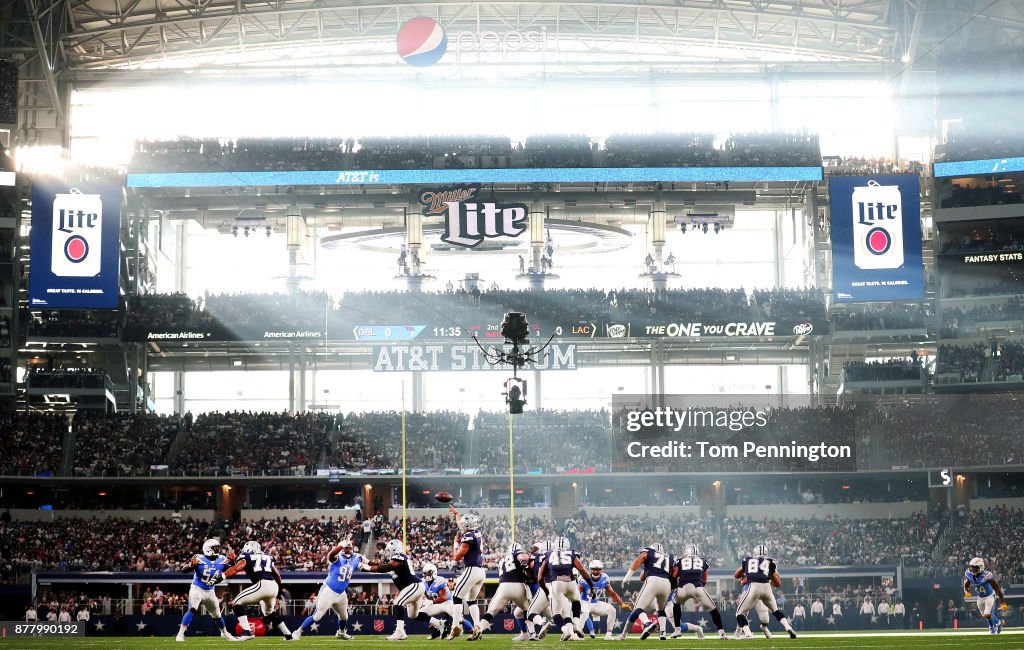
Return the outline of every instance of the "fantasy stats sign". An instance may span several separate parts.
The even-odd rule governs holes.
[[[421,193],[419,200],[423,207],[423,215],[427,217],[444,217],[445,225],[441,240],[449,244],[467,248],[475,248],[486,238],[517,237],[527,229],[528,206],[518,203],[500,204],[496,202],[478,202],[479,184],[426,190]]]
[[[920,211],[919,178],[912,174],[865,177],[833,177],[829,180],[833,255],[833,285],[837,302],[918,300],[924,297]]]
[[[92,189],[43,184],[35,184],[32,190],[32,226],[30,240],[32,264],[30,278],[30,307],[90,309],[117,309],[118,303],[120,204],[120,187],[107,185]]]

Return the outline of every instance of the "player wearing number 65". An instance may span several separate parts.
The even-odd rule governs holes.
[[[749,639],[753,638],[746,615],[760,601],[768,608],[793,639],[797,637],[794,630],[778,606],[771,586],[781,586],[781,577],[778,572],[775,560],[768,556],[768,548],[764,545],[759,545],[754,548],[752,555],[744,558],[740,567],[736,570],[734,577],[739,580],[746,577],[749,586],[738,604],[736,617],[738,629],[742,630],[743,638]]]
[[[219,602],[215,592],[215,585],[223,580],[223,573],[230,565],[228,558],[220,553],[221,545],[219,539],[209,539],[204,542],[201,555],[194,555],[186,572],[195,574],[189,593],[189,607],[182,619],[176,641],[185,642],[185,632],[200,608],[205,609],[208,615],[215,620],[222,638],[232,642],[236,638],[226,630],[226,623],[220,612]]]

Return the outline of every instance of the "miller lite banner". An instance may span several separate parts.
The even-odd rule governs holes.
[[[29,299],[31,307],[89,309],[116,309],[118,304],[119,242],[121,189],[115,185],[69,187],[61,185],[35,184],[32,190],[32,225],[30,241],[31,263]]]
[[[908,300],[919,300],[924,298],[920,209],[919,177],[912,174],[862,177],[831,177],[830,184],[831,225],[833,256],[833,285],[836,302],[858,302]]]
[[[427,190],[421,193],[419,200],[423,207],[423,216],[428,217],[443,217],[445,226],[440,241],[466,248],[474,248],[486,239],[504,236],[517,237],[527,229],[528,206],[520,203],[516,204],[478,201],[479,184]]]

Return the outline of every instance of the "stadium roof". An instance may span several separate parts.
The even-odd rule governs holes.
[[[459,32],[545,31],[547,48],[542,57],[523,61],[568,74],[617,70],[684,70],[703,65],[734,66],[853,64],[899,67],[915,61],[939,44],[996,46],[1021,43],[1024,32],[1024,6],[1008,0],[714,0],[619,2],[369,2],[344,0],[0,0],[0,55],[48,56],[55,72],[203,68],[208,71],[328,69],[345,66],[348,75],[401,67],[394,42],[400,25],[419,15],[436,20],[449,36],[449,56],[441,63],[452,68],[451,43]],[[471,60],[506,65],[509,58],[493,52]]]

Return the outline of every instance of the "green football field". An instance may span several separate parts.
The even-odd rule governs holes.
[[[1021,650],[1024,646],[1024,631],[1007,630],[1002,635],[991,635],[984,631],[938,633],[872,634],[806,634],[793,641],[782,633],[769,641],[761,637],[745,641],[721,641],[709,634],[702,643],[689,635],[681,639],[664,641],[653,638],[644,641],[634,638],[618,642],[605,641],[601,639],[571,643],[570,647],[626,649],[652,648],[675,649],[737,644],[745,648],[803,649],[808,648],[834,649],[853,648],[859,649],[888,648],[999,648]],[[223,648],[230,643],[219,639],[191,638],[181,645],[170,638],[137,638],[49,639],[0,639],[0,647],[14,649],[69,649],[80,648],[143,650],[154,648]],[[345,642],[329,637],[307,637],[296,643],[287,643],[278,636],[245,642],[247,648],[263,648],[285,646],[296,648],[305,647],[393,648],[413,650],[461,646],[468,642],[462,639],[449,642],[412,638],[403,642],[388,642],[382,637],[360,637],[353,641]],[[559,647],[566,645],[553,636],[539,642],[513,643],[510,636],[487,638],[470,646],[475,649]]]

